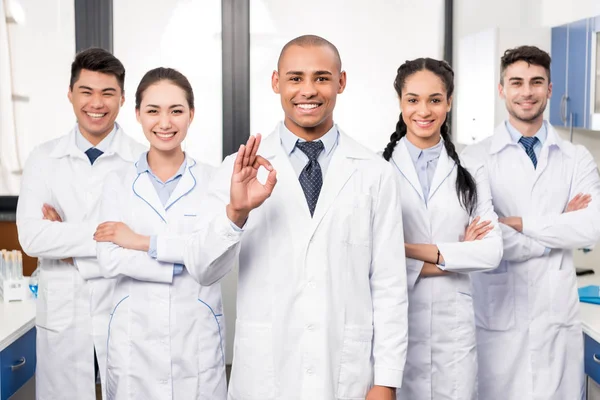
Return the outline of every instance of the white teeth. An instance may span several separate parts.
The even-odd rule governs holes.
[[[318,104],[298,104],[297,106],[302,109],[307,109],[305,110],[317,108],[318,106]]]
[[[155,132],[156,135],[161,138],[170,138],[174,136],[176,134],[174,133],[165,133],[167,134],[159,133]]]
[[[107,114],[105,113],[93,113],[87,112],[86,114],[91,117],[94,118],[101,118]]]
[[[417,124],[421,126],[425,126],[430,124],[433,121],[416,121]]]

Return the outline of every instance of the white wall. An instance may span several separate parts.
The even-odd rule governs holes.
[[[187,77],[194,90],[196,113],[184,144],[184,150],[199,160],[215,165],[221,164],[222,156],[222,103],[221,0],[207,0],[199,1],[177,0],[168,1],[162,0],[130,0],[126,1],[115,1],[113,5],[113,42],[114,53],[123,63],[126,69],[126,101],[117,120],[129,135],[142,143],[147,143],[140,126],[135,117],[135,91],[142,77],[148,70],[158,67],[169,67],[177,69]]]
[[[72,109],[67,97],[70,74],[70,67],[75,51],[74,5],[72,0],[28,0],[20,2],[24,10],[26,21],[21,25],[9,24],[9,33],[11,42],[13,81],[13,93],[30,98],[28,102],[15,102],[15,108],[19,157],[23,163],[36,145],[64,134],[74,125],[75,121]],[[6,190],[1,194],[18,195],[20,175],[9,174],[9,181],[0,186]]]

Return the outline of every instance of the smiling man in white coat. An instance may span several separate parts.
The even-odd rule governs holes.
[[[574,400],[583,398],[584,390],[582,329],[580,321],[576,278],[573,260],[573,250],[594,245],[600,238],[600,183],[596,163],[585,147],[562,140],[552,126],[542,117],[552,90],[550,79],[550,55],[534,46],[524,46],[505,51],[501,61],[500,97],[505,101],[509,119],[498,126],[493,136],[467,148],[462,155],[464,161],[474,166],[483,165],[487,169],[495,211],[500,218],[504,244],[504,255],[500,267],[490,272],[472,274],[476,316],[479,371],[479,397],[488,400]]]
[[[232,244],[227,253],[239,251],[239,271],[235,344],[229,395],[230,400],[360,399],[395,400],[395,388],[401,387],[407,347],[407,287],[401,207],[397,175],[388,163],[344,134],[332,120],[337,95],[344,91],[346,79],[337,50],[331,43],[317,36],[300,36],[284,46],[272,78],[273,91],[280,95],[285,117],[272,134],[262,141],[251,138],[248,147],[242,146],[238,154],[227,158],[212,180],[211,199],[216,215],[211,229]],[[195,265],[206,260],[202,234],[187,241],[184,265]],[[177,253],[182,245],[178,238],[158,237],[158,260],[170,252]],[[261,164],[271,168],[265,184],[258,169]],[[242,230],[237,236],[229,232],[231,221]],[[259,143],[258,157],[253,156]]]
[[[96,400],[94,357],[96,353],[101,375],[104,379],[110,295],[113,281],[102,278],[96,257],[96,243],[92,237],[99,222],[99,206],[103,182],[109,173],[136,161],[145,148],[124,134],[115,121],[124,100],[123,92],[125,73],[122,63],[107,51],[100,49],[89,49],[77,54],[72,65],[68,95],[78,123],[67,135],[40,145],[31,154],[24,170],[17,210],[17,222],[20,244],[28,255],[41,258],[36,322],[37,339],[36,394],[38,399]]]

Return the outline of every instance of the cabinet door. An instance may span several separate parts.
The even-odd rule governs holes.
[[[568,30],[568,26],[565,25],[552,28],[551,33],[551,78],[553,86],[552,95],[550,102],[550,123],[555,126],[567,126],[567,121],[565,115],[566,90],[567,80],[566,81]]]
[[[590,70],[591,43],[590,20],[586,19],[569,24],[568,37],[567,94],[568,98],[566,110],[566,126],[570,126],[570,117],[574,128],[587,128],[589,125],[589,106]]]

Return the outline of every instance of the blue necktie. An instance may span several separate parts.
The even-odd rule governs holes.
[[[313,142],[297,142],[296,145],[302,152],[306,154],[309,160],[299,176],[299,181],[304,192],[311,216],[313,216],[323,182],[322,170],[317,160],[318,156],[325,149],[321,140]]]
[[[95,161],[99,156],[103,154],[103,152],[93,147],[84,152],[88,157],[92,165],[93,165]]]
[[[521,143],[524,147],[527,154],[531,160],[535,169],[537,166],[537,158],[534,151],[534,147],[538,141],[538,138],[534,136],[535,137],[527,137],[523,136],[519,139],[519,143]]]

